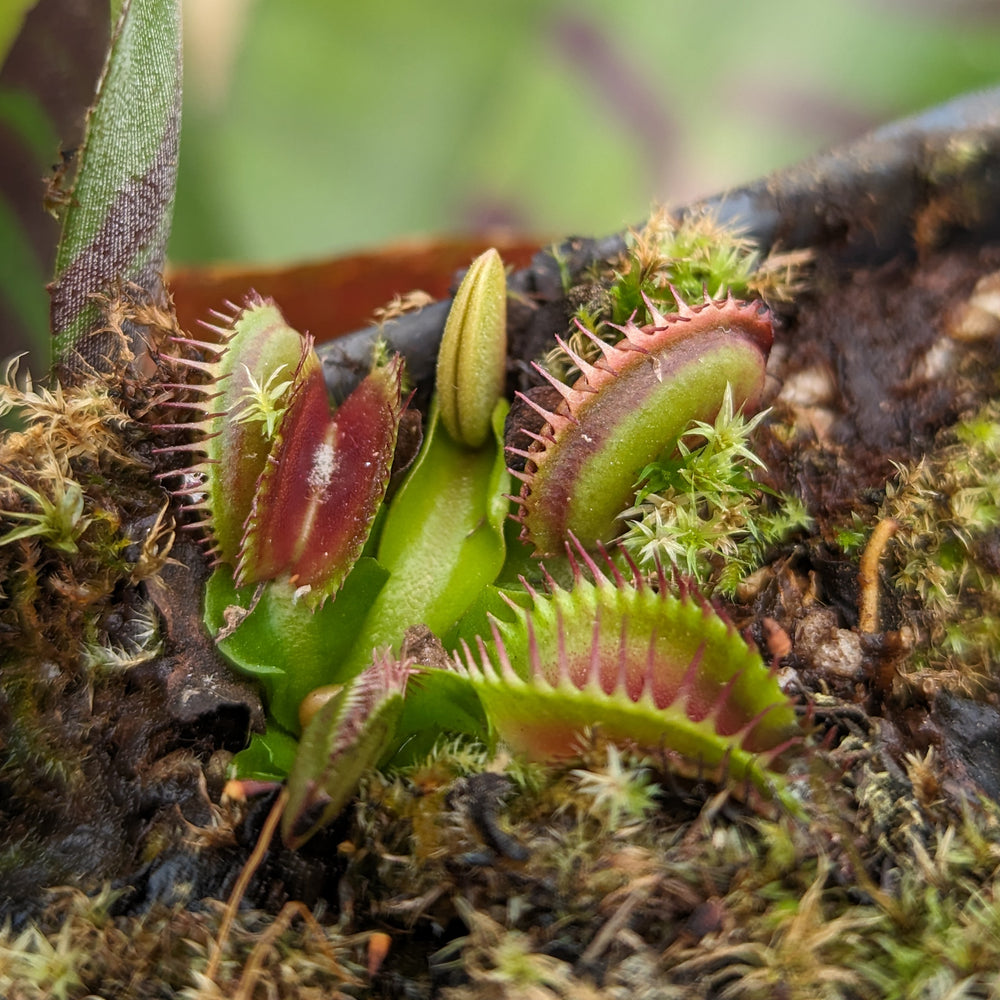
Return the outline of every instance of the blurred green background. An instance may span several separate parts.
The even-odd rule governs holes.
[[[573,234],[600,235],[642,220],[654,201],[678,203],[752,178],[880,123],[975,88],[1000,82],[1000,4],[971,0],[839,0],[701,0],[692,4],[663,0],[532,0],[345,3],[337,0],[185,0],[185,109],[171,260],[185,264],[222,260],[276,263],[322,257],[424,234],[466,233],[501,226],[548,239]],[[108,0],[40,0],[29,11],[0,74],[0,356],[47,341],[47,281],[58,227],[42,211],[42,178],[59,159],[60,144],[76,145],[82,111],[93,92],[108,28]],[[24,0],[0,0],[14,11]]]

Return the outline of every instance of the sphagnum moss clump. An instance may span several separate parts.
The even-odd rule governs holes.
[[[993,996],[1000,951],[996,928],[1000,915],[1000,812],[994,803],[929,798],[918,760],[906,771],[885,767],[870,741],[875,732],[817,756],[830,773],[817,773],[805,824],[782,814],[769,819],[748,813],[724,790],[707,797],[661,770],[655,759],[621,755],[622,774],[635,776],[641,767],[658,786],[655,809],[636,808],[628,818],[597,807],[587,787],[609,773],[609,748],[598,740],[584,750],[580,765],[504,770],[508,762],[468,743],[443,742],[430,757],[393,776],[372,772],[335,837],[321,846],[342,859],[340,922],[312,918],[302,906],[276,916],[247,908],[238,915],[218,975],[211,984],[203,976],[218,936],[218,909],[155,908],[145,915],[118,916],[106,896],[89,899],[77,892],[57,893],[45,922],[33,931],[7,929],[0,933],[0,983],[18,1000],[41,1000],[61,981],[68,997],[121,996],[121,983],[130,982],[130,1000],[151,1000],[167,988],[190,999],[234,994],[265,981],[279,1000],[325,995],[518,997],[531,987],[540,997],[726,997],[867,1000],[876,997]],[[372,927],[388,937],[377,949]]]
[[[765,488],[754,477],[765,465],[752,449],[752,434],[769,411],[761,411],[749,418],[734,410],[731,391],[727,387],[722,406],[713,423],[694,421],[678,439],[676,453],[662,457],[642,470],[634,505],[619,515],[626,529],[619,542],[643,569],[669,563],[698,582],[708,592],[732,593],[743,578],[763,563],[768,551],[796,533],[809,529],[813,523],[800,499]]]
[[[640,326],[652,319],[651,308],[671,312],[679,301],[694,306],[707,298],[751,298],[774,304],[789,301],[807,287],[807,273],[813,256],[808,250],[762,254],[754,240],[721,222],[711,213],[699,213],[678,219],[662,208],[656,210],[642,228],[628,233],[626,252],[606,266],[595,267],[588,280],[566,290],[571,301],[578,303],[566,340],[571,352],[556,347],[545,356],[544,367],[563,382],[578,371],[573,354],[592,364],[600,358],[599,342],[612,342],[618,337],[613,326],[633,320]]]
[[[94,688],[119,669],[151,659],[159,649],[158,624],[145,599],[129,600],[123,593],[156,576],[168,560],[173,537],[173,519],[166,513],[165,496],[152,480],[140,444],[143,435],[135,416],[104,380],[84,379],[70,386],[37,387],[27,375],[17,384],[17,360],[10,362],[0,388],[0,416],[14,415],[23,429],[8,433],[0,444],[0,623],[5,635],[0,660],[5,681],[0,698],[0,711],[11,720],[5,734],[6,756],[0,772],[16,794],[36,795],[36,780],[55,794],[69,794],[66,782],[83,781],[80,761],[87,757],[87,719]],[[127,404],[141,408],[141,395]]]
[[[1000,402],[992,400],[972,416],[941,433],[934,449],[912,466],[899,468],[896,480],[888,485],[879,519],[892,519],[897,526],[889,545],[893,560],[892,584],[915,608],[914,620],[922,626],[915,653],[906,671],[914,683],[929,670],[939,683],[965,693],[997,690],[1000,655],[1000,417]]]

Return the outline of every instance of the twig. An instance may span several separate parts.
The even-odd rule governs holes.
[[[276,799],[261,830],[257,843],[247,860],[234,886],[226,905],[213,951],[205,975],[208,980],[214,982],[237,911],[247,888],[267,852],[288,798],[287,787],[283,787]]]
[[[858,578],[860,592],[859,597],[859,632],[864,633],[875,633],[879,627],[879,564],[886,545],[899,528],[898,522],[891,518],[886,518],[877,524],[860,559]]]

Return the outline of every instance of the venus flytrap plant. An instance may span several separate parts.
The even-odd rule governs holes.
[[[492,619],[490,640],[477,639],[474,650],[465,643],[454,667],[469,679],[484,705],[491,726],[509,747],[534,759],[550,760],[577,756],[582,737],[593,728],[603,738],[651,752],[669,753],[675,769],[700,775],[722,772],[798,808],[770,766],[800,735],[793,704],[756,652],[715,608],[686,588],[676,597],[663,570],[651,584],[633,566],[626,577],[606,555],[599,564],[577,543],[568,553],[573,572],[572,586],[566,589],[547,576],[545,593],[528,586],[532,604],[526,609],[512,603],[513,620]]]
[[[607,577],[578,544],[575,557],[589,566],[593,581],[587,579],[570,553],[573,587],[563,591],[548,576],[549,592],[544,595],[527,584],[534,611],[492,628],[502,671],[462,660],[458,674],[426,669],[418,682],[424,706],[458,696],[454,683],[463,676],[481,701],[493,733],[518,750],[543,757],[575,754],[577,740],[592,727],[609,739],[652,748],[664,746],[694,769],[720,769],[767,790],[775,783],[765,764],[795,732],[794,714],[760,662],[728,625],[692,598],[672,598],[664,574],[652,588],[611,568]],[[407,627],[420,621],[442,636],[499,571],[504,561],[503,520],[508,508],[498,441],[505,409],[493,372],[478,387],[474,376],[484,356],[499,371],[504,355],[479,341],[498,337],[497,310],[478,301],[502,295],[500,261],[491,254],[471,268],[445,332],[437,395],[422,453],[389,508],[375,554],[386,576],[341,667],[340,677],[355,677],[370,661],[372,647],[398,646]],[[712,474],[716,483],[733,476],[733,461],[746,457],[745,439],[734,426],[733,397],[728,378],[715,387],[717,372],[734,373],[755,389],[770,340],[770,322],[755,307],[729,302],[707,304],[668,319],[657,313],[653,332],[626,327],[624,346],[605,351],[622,369],[585,366],[585,385],[564,391],[576,402],[590,395],[601,400],[593,410],[583,404],[562,424],[579,430],[581,442],[600,436],[617,416],[627,424],[636,412],[647,422],[663,401],[632,359],[651,371],[654,383],[685,384],[689,400],[706,398],[710,416],[722,410],[716,439],[723,454]],[[291,772],[291,782],[318,795],[328,816],[328,797],[339,803],[343,786],[334,769],[323,783],[310,776],[323,767],[315,755],[335,737],[344,720],[321,709],[307,726]],[[476,449],[454,435],[466,435],[473,409],[482,417],[492,410],[493,436]],[[557,679],[568,656],[583,656],[597,681]],[[592,463],[593,489],[600,493],[621,472]],[[561,488],[571,492],[580,486],[571,462],[564,468]],[[705,356],[717,360],[705,385],[689,369],[703,366]],[[285,841],[299,843],[301,819],[290,819]],[[511,668],[508,647],[522,650],[521,668]],[[725,675],[709,682],[713,655]],[[480,725],[474,711],[464,713],[473,734]],[[385,751],[393,735],[384,732],[376,743]],[[666,436],[673,445],[687,418]],[[353,769],[345,770],[343,784],[357,781]],[[296,812],[312,818],[309,805],[296,805]],[[715,424],[701,424],[697,433],[716,432]],[[540,621],[549,636],[538,648]],[[680,464],[693,451],[682,443]],[[641,420],[633,429],[651,433]],[[293,703],[285,701],[286,724]],[[634,657],[636,674],[626,664]]]
[[[287,770],[294,799],[283,830],[286,843],[299,845],[339,810],[366,768],[408,743],[424,748],[423,729],[502,740],[516,750],[542,759],[574,755],[585,732],[648,750],[667,750],[681,769],[725,773],[769,793],[781,784],[768,767],[797,731],[790,704],[744,641],[709,606],[685,593],[675,598],[663,570],[653,585],[596,564],[586,552],[610,531],[642,468],[665,451],[679,480],[734,493],[751,489],[741,463],[754,463],[745,438],[758,422],[733,413],[758,393],[771,337],[770,317],[754,304],[709,301],[666,318],[651,306],[654,321],[647,331],[628,323],[621,344],[602,347],[603,364],[572,358],[583,373],[574,387],[560,387],[565,406],[539,412],[548,422],[529,451],[508,448],[529,462],[521,497],[523,534],[542,552],[568,549],[571,584],[563,589],[542,569],[546,593],[523,579],[531,610],[495,618],[489,626],[499,667],[493,665],[481,636],[481,612],[457,628],[457,637],[472,637],[483,659],[456,659],[455,669],[425,668],[413,686],[409,712],[399,685],[386,715],[369,706],[370,723],[339,708],[397,657],[406,629],[418,623],[445,637],[501,571],[508,556],[503,527],[511,499],[503,456],[504,280],[499,255],[490,252],[472,264],[446,326],[428,429],[419,457],[389,506],[371,553],[356,564],[335,600],[308,614],[295,603],[299,575],[287,572],[311,545],[312,521],[304,517],[290,556],[285,553],[286,516],[274,531],[276,497],[308,493],[318,472],[330,479],[334,463],[322,463],[324,420],[299,417],[317,410],[310,351],[289,335],[274,307],[255,302],[233,322],[235,332],[217,362],[192,361],[223,385],[201,427],[218,470],[202,466],[188,492],[208,490],[207,510],[228,503],[229,543],[216,543],[215,554],[234,568],[210,582],[207,619],[220,626],[219,647],[263,684],[275,726],[241,758],[241,771],[277,775]],[[297,745],[299,706],[309,690],[343,684],[305,726]],[[248,457],[246,471],[221,479],[225,450],[238,442]],[[366,413],[383,364],[337,412],[350,414],[355,398]],[[366,455],[359,448],[342,471],[347,476]],[[583,543],[571,531],[580,521],[591,529]],[[691,448],[688,440],[711,438],[714,447]]]
[[[206,586],[206,621],[224,655],[263,686],[273,724],[265,735],[256,735],[240,766],[257,773],[280,777],[288,772],[296,752],[300,702],[313,688],[351,675],[335,672],[366,609],[387,577],[379,565],[361,555],[387,487],[401,407],[401,359],[377,352],[372,371],[334,413],[311,341],[288,326],[275,305],[251,295],[244,308],[218,315],[224,325],[214,327],[219,344],[178,339],[178,347],[198,350],[199,357],[173,359],[192,369],[204,381],[174,388],[180,409],[202,411],[192,425],[201,436],[193,442],[161,449],[163,453],[195,451],[195,464],[166,475],[183,477],[179,491],[206,528],[208,552],[219,565]]]
[[[402,359],[377,356],[372,371],[331,416],[325,383],[319,370],[293,396],[260,479],[247,522],[237,572],[241,579],[270,579],[287,574],[288,581],[308,606],[315,607],[340,588],[365,545],[388,486],[401,406]],[[289,473],[290,469],[300,470],[300,477]]]
[[[473,263],[459,288],[447,320],[439,354],[437,391],[420,455],[388,510],[377,552],[378,562],[389,571],[388,581],[373,602],[347,667],[353,673],[367,662],[373,648],[388,645],[398,648],[407,627],[420,622],[442,636],[470,606],[479,592],[496,578],[504,563],[506,548],[503,528],[509,505],[506,495],[510,483],[503,456],[503,423],[509,406],[502,395],[506,358],[506,284],[502,262],[496,251],[487,251]]]
[[[207,398],[198,405],[207,412],[194,426],[202,432],[202,439],[176,448],[202,452],[205,458],[178,472],[187,480],[180,493],[196,499],[188,508],[202,514],[214,558],[230,567],[237,587],[273,580],[283,581],[298,600],[315,610],[337,591],[362,550],[387,486],[400,412],[401,359],[377,356],[372,372],[333,414],[320,367],[309,341],[287,325],[274,304],[252,296],[243,310],[235,309],[227,327],[216,327],[222,346],[182,341],[218,356],[214,361],[191,359],[182,362],[210,376],[207,385],[190,387]],[[293,378],[274,384],[285,369],[293,370]]]
[[[477,986],[569,993],[591,984],[550,954],[555,926],[586,967],[640,991],[658,976],[681,992],[696,978],[720,994],[767,993],[777,982],[809,996],[821,982],[851,993],[988,992],[996,979],[996,817],[988,803],[966,801],[968,829],[956,825],[951,791],[928,756],[881,778],[859,735],[842,743],[832,823],[818,773],[800,797],[783,775],[790,751],[802,748],[797,706],[751,644],[667,562],[720,589],[802,514],[758,487],[749,436],[763,416],[751,416],[770,342],[770,316],[751,299],[763,280],[748,243],[703,233],[687,240],[681,223],[669,233],[651,226],[594,300],[585,325],[619,322],[611,345],[582,329],[561,356],[580,374],[539,410],[531,444],[512,440],[527,480],[519,498],[504,499],[502,265],[494,253],[476,263],[448,325],[425,447],[397,495],[383,495],[401,401],[399,361],[380,356],[358,394],[331,413],[309,344],[260,300],[223,318],[221,345],[174,343],[196,375],[173,403],[197,411],[190,448],[205,456],[179,474],[178,490],[203,520],[216,566],[205,608],[220,649],[259,681],[267,699],[269,732],[239,759],[239,770],[288,781],[283,841],[297,849],[364,787],[356,815],[345,821],[346,892],[362,886],[383,916],[429,921],[458,912],[471,934],[442,948]],[[171,547],[158,485],[147,472],[146,384],[130,376],[132,337],[112,344],[88,322],[107,270],[78,280],[88,257],[110,245],[113,277],[154,286],[176,128],[168,128],[110,189],[97,224],[71,227],[57,282],[57,330],[73,391],[32,392],[36,423],[3,458],[0,564],[13,568],[0,587],[5,722],[3,784],[31,807],[43,797],[24,792],[37,775],[79,805],[92,796],[97,755],[83,742],[43,744],[57,714],[95,731],[86,695],[140,690],[146,679],[98,685],[150,657],[153,677],[178,650],[168,574],[139,599]],[[902,522],[884,560],[900,599],[934,634],[931,647],[962,667],[996,661],[999,417],[994,408],[942,435],[932,453],[888,489],[882,515]],[[120,953],[121,928],[101,915],[108,934],[74,939],[72,930],[0,934],[10,983],[60,995],[97,987],[92,957]],[[246,956],[220,940],[206,972],[175,961],[182,983],[221,993],[237,960],[248,964],[235,992],[250,993],[266,965],[301,969],[286,910]],[[507,859],[492,867],[490,899],[510,902],[503,922],[478,914],[454,878],[454,860],[486,843]],[[694,823],[668,814],[672,771],[726,785]],[[363,783],[371,769],[399,766],[427,732],[462,733],[415,773]],[[767,823],[717,808],[730,790],[774,798],[791,813]],[[12,653],[7,637],[44,607],[45,685],[38,683],[32,636]],[[306,928],[353,965],[365,927]],[[517,502],[525,536],[547,560],[531,562],[504,529],[510,501]],[[530,773],[497,826],[495,781]],[[128,207],[152,192],[142,233],[130,234]],[[155,786],[169,770],[141,770],[143,817]],[[593,555],[629,520],[623,553]],[[414,662],[418,622],[441,634]],[[89,152],[115,147],[102,113]],[[302,694],[324,686],[328,700],[303,717]],[[155,829],[143,845],[147,857],[172,840]],[[863,908],[840,874],[859,871]],[[155,19],[144,59],[154,55],[163,19]],[[108,758],[127,764],[123,745],[107,740]],[[590,914],[611,915],[600,934],[591,933]],[[106,981],[136,978],[123,960]],[[864,881],[866,867],[886,874],[881,888]],[[638,972],[616,961],[623,940]],[[468,803],[449,801],[461,774]],[[141,928],[148,940],[164,939],[157,922]],[[344,987],[347,966],[333,968],[330,981]],[[31,445],[50,439],[59,460]],[[189,831],[216,845],[220,831]],[[54,638],[77,637],[68,654]],[[382,959],[369,939],[370,969]],[[662,936],[683,922],[691,934]],[[532,899],[517,896],[528,875]]]
[[[366,772],[374,768],[392,741],[403,709],[403,701],[408,681],[414,672],[412,660],[398,660],[384,651],[357,677],[349,681],[318,710],[304,731],[294,765],[289,776],[289,800],[282,819],[282,835],[286,846],[294,849],[302,844],[340,812]]]
[[[712,609],[685,593],[673,597],[664,570],[652,585],[596,564],[587,553],[615,535],[643,468],[673,451],[693,419],[713,428],[720,407],[751,408],[759,394],[772,337],[771,316],[759,302],[737,302],[754,280],[751,248],[730,235],[648,226],[607,291],[618,342],[609,344],[581,330],[595,354],[563,350],[580,375],[571,386],[549,377],[563,401],[551,408],[534,404],[545,425],[508,451],[526,462],[520,496],[513,499],[505,460],[506,278],[495,250],[475,260],[457,294],[443,336],[426,438],[414,466],[382,514],[401,407],[402,361],[377,352],[370,375],[334,412],[311,341],[287,325],[276,305],[255,296],[219,315],[213,340],[191,340],[175,330],[157,278],[169,223],[179,103],[179,62],[153,65],[158,34],[176,40],[177,4],[145,2],[122,22],[67,220],[53,292],[60,365],[74,380],[127,369],[140,340],[135,324],[106,329],[91,304],[126,285],[166,319],[157,328],[162,404],[194,418],[152,428],[172,436],[158,454],[165,465],[193,455],[193,463],[163,472],[207,535],[206,552],[217,567],[206,589],[206,620],[225,655],[262,684],[272,725],[243,761],[274,776],[290,773],[291,802],[283,836],[296,846],[338,810],[362,775],[427,718],[541,756],[570,754],[583,731],[676,755],[690,766],[721,769],[765,789],[768,763],[795,733],[792,709],[752,651]],[[528,571],[519,597],[532,607],[495,619],[478,664],[468,657],[454,670],[425,670],[413,686],[409,719],[403,699],[413,665],[397,654],[411,625],[466,637],[471,606],[487,607],[502,591],[486,591],[502,573],[507,584],[526,565],[504,532],[511,501],[517,501],[523,538],[571,581],[563,588],[536,565]],[[113,135],[114,120],[145,86],[155,97],[149,134]],[[121,223],[138,179],[149,199],[149,226],[137,234]],[[308,691],[343,685],[303,726],[298,710]],[[124,168],[106,163],[124,137],[131,144]],[[98,255],[111,233],[119,271]],[[173,365],[193,372],[185,385],[166,381]],[[66,515],[81,524],[85,508],[70,496]],[[53,536],[56,546],[73,543],[63,531]]]
[[[288,555],[286,510],[298,503],[297,494],[334,490],[334,483],[378,482],[386,488],[389,449],[380,449],[378,434],[399,414],[386,412],[386,373],[399,393],[398,367],[383,362],[341,406],[332,420],[347,419],[353,431],[338,452],[316,415],[326,404],[320,381],[302,383],[302,369],[316,363],[310,352],[301,357],[265,463],[255,458],[246,482],[259,467],[248,509],[244,501],[226,516],[234,523],[242,517],[243,530],[233,578],[219,573],[209,586],[208,619],[219,627],[229,614],[234,626],[223,631],[220,648],[263,683],[280,730],[255,742],[244,762],[279,770],[288,755],[288,739],[299,731],[298,705],[312,689],[340,680],[350,686],[372,660],[373,649],[399,648],[407,627],[420,622],[443,634],[503,566],[507,479],[501,444],[506,403],[501,397],[505,360],[505,281],[502,263],[494,250],[475,261],[456,298],[442,347],[441,384],[421,453],[388,510],[373,559],[363,559],[346,579],[343,592],[310,621],[295,606],[295,592],[318,541],[312,514],[303,518]],[[227,365],[225,394],[236,404],[221,435],[254,442],[247,450],[256,457],[266,450],[267,421],[247,419],[246,400],[259,417],[281,393],[270,387],[293,348],[279,320],[255,308],[239,321],[230,349],[243,346],[242,330],[253,330],[247,342],[254,363],[236,353]],[[289,779],[296,788],[318,765],[315,756],[344,721],[323,709],[306,725]],[[283,566],[295,566],[296,573],[251,596],[246,585],[279,576]],[[348,795],[357,779],[340,768],[336,771]],[[382,498],[369,491],[368,525]],[[380,454],[381,477],[363,471]],[[309,585],[328,592],[318,570]],[[210,452],[220,469],[225,468],[224,451]],[[213,435],[218,417],[211,416],[204,430]],[[209,498],[204,505],[212,511],[218,502]],[[220,435],[205,440],[211,450]]]
[[[206,619],[222,651],[263,686],[273,726],[248,755],[273,776],[290,771],[294,803],[284,836],[298,844],[350,794],[359,775],[404,735],[403,684],[379,688],[392,709],[386,714],[369,705],[378,735],[346,710],[349,702],[370,688],[373,649],[399,648],[408,627],[422,623],[444,637],[513,559],[521,566],[505,535],[510,483],[504,455],[505,279],[499,255],[490,251],[473,264],[457,295],[440,348],[437,391],[420,455],[371,537],[385,495],[401,405],[400,359],[377,356],[371,374],[334,413],[310,342],[288,326],[275,305],[255,297],[219,316],[215,343],[175,336],[164,360],[193,370],[187,385],[163,384],[167,404],[196,415],[185,427],[196,438],[161,448],[162,462],[193,452],[196,461],[164,473],[207,533],[207,553],[218,566],[206,589]],[[691,420],[713,421],[730,384],[735,407],[750,406],[759,393],[772,334],[767,310],[728,295],[749,286],[746,248],[722,241],[706,254],[705,301],[694,303],[682,270],[666,271],[667,242],[651,229],[609,296],[619,310],[618,344],[594,343],[595,360],[565,352],[582,374],[572,386],[558,384],[562,405],[538,409],[546,424],[519,453],[527,462],[519,503],[523,537],[552,563],[574,537],[590,548],[614,536],[642,468],[673,449]],[[146,66],[159,14],[171,33],[176,27],[176,4],[168,3],[124,23],[76,189],[82,208],[69,210],[54,295],[60,363],[73,378],[120,362],[138,340],[132,327],[110,348],[87,303],[112,282],[131,282],[156,305],[173,181],[169,152],[177,137],[178,65]],[[503,718],[549,712],[567,734],[591,726],[621,736],[635,726],[654,744],[679,738],[681,754],[733,755],[748,776],[753,769],[735,744],[759,724],[741,715],[754,701],[732,700],[740,724],[691,736],[681,721],[614,691],[603,657],[617,655],[601,629],[589,632],[593,669],[605,678],[604,701],[527,671],[518,697],[489,690],[454,671],[422,675],[412,719],[443,718],[462,732],[486,735],[476,691],[497,733]],[[80,281],[76,260],[90,261],[93,234],[118,219],[117,206],[131,195],[134,176],[149,184],[150,231],[121,248],[122,274],[90,269]],[[119,139],[106,129],[131,87],[148,85],[127,76],[135,50],[156,94],[155,130],[134,139],[131,174],[104,168]],[[538,621],[587,605],[587,584],[577,573],[571,607],[557,594],[528,590]],[[662,602],[619,630],[621,641],[637,648],[676,613]],[[310,690],[333,683],[345,686],[305,727],[300,743],[299,703]],[[634,602],[639,589],[617,578],[613,585],[589,584],[612,604]],[[578,642],[582,623],[573,611],[573,626],[554,629],[553,649]],[[688,650],[692,690],[699,689],[701,655]],[[666,296],[675,296],[678,312],[668,316],[659,309]],[[384,674],[393,656],[378,654]],[[631,315],[646,308],[649,325]],[[516,646],[516,624],[505,639]]]
[[[447,319],[438,357],[436,379],[441,420],[452,439],[471,448],[482,447],[491,433],[493,412],[503,393],[507,350],[506,327],[506,282],[502,260],[496,249],[490,249],[478,257],[470,267],[457,292]]]
[[[586,546],[611,540],[618,533],[620,512],[631,506],[641,471],[663,454],[669,454],[691,421],[715,422],[728,385],[734,407],[752,407],[763,388],[765,366],[773,337],[770,314],[757,303],[739,303],[731,297],[691,307],[677,299],[678,313],[665,316],[650,302],[646,302],[653,322],[642,329],[631,320],[619,329],[623,336],[614,346],[595,339],[602,357],[593,365],[560,343],[583,374],[569,387],[541,368],[536,368],[562,396],[562,403],[550,410],[523,396],[547,423],[540,433],[524,431],[532,441],[529,448],[508,447],[508,451],[526,460],[520,497],[522,537],[544,555],[557,553],[572,535]]]
[[[505,536],[510,484],[504,456],[505,278],[499,255],[490,251],[473,263],[456,296],[440,350],[437,391],[420,455],[380,519],[401,406],[401,363],[381,356],[356,392],[332,413],[312,344],[287,325],[275,305],[253,297],[219,317],[215,344],[177,337],[165,350],[194,372],[187,386],[163,385],[176,409],[197,414],[187,427],[197,438],[163,448],[161,457],[196,453],[194,463],[167,473],[208,536],[208,553],[218,566],[207,587],[206,620],[227,656],[262,683],[272,724],[242,763],[278,776],[290,771],[291,803],[285,819],[285,841],[298,845],[346,802],[360,777],[423,720],[436,718],[469,735],[487,737],[486,723],[517,747],[524,728],[569,753],[582,730],[674,752],[694,766],[720,766],[764,788],[767,762],[791,733],[789,708],[742,640],[704,604],[670,596],[665,573],[653,588],[590,564],[591,580],[573,562],[571,589],[536,590],[539,569],[530,570],[525,590],[532,609],[494,626],[499,659],[520,657],[520,671],[494,684],[489,669],[425,670],[413,686],[409,718],[402,698],[412,666],[395,656],[409,627],[421,623],[443,637],[463,618],[503,571],[508,582],[523,564]],[[633,245],[633,266],[623,266],[609,294],[620,338],[614,345],[593,341],[594,356],[565,352],[581,374],[573,385],[557,384],[563,404],[538,410],[546,424],[519,453],[526,463],[519,503],[523,537],[556,568],[568,541],[580,538],[576,559],[615,534],[642,469],[674,448],[692,419],[713,423],[729,385],[735,408],[751,407],[760,390],[772,336],[770,316],[760,305],[733,299],[750,287],[750,249],[738,241],[697,235],[683,253],[670,251],[666,233],[653,226]],[[156,156],[176,139],[176,67],[168,66],[156,90],[159,131],[132,156],[158,198],[150,243],[126,248],[127,268],[113,280],[134,281],[156,301],[155,263],[162,256],[173,174]],[[66,371],[101,367],[102,331],[86,331],[88,295],[107,291],[101,275],[79,284],[71,261],[88,250],[89,216],[70,212],[55,292],[62,363]],[[129,178],[101,169],[100,157],[115,146],[103,129],[109,110],[96,117],[78,192],[114,221],[117,195],[131,191]],[[343,686],[306,724],[300,740],[299,706],[308,691],[333,683]],[[560,677],[567,649],[584,657],[597,684]],[[131,44],[126,30],[118,44],[122,69]],[[111,184],[91,199],[90,178]],[[542,664],[536,637],[556,661]],[[538,731],[538,718],[550,719],[552,733]],[[173,29],[177,5],[165,4]],[[678,262],[698,257],[702,270]]]
[[[209,552],[216,559],[235,568],[239,561],[246,520],[271,447],[263,425],[243,418],[257,378],[266,383],[272,371],[289,365],[289,360],[296,371],[308,356],[310,344],[284,322],[276,306],[254,298],[245,310],[233,305],[228,313],[218,313],[211,329],[220,343],[179,342],[179,346],[196,348],[199,357],[172,360],[194,370],[196,380],[178,388],[179,399],[166,404],[201,416],[191,425],[201,438],[172,450],[195,453],[195,464],[164,476],[182,476],[183,487],[175,492],[190,499],[186,508],[204,523]],[[204,397],[192,403],[191,395]]]

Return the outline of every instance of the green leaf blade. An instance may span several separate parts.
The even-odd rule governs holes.
[[[458,444],[445,432],[436,412],[432,416],[423,452],[390,507],[380,541],[378,559],[391,575],[369,611],[363,630],[349,661],[349,673],[358,670],[367,662],[373,648],[388,645],[398,648],[407,627],[421,622],[441,636],[464,614],[482,588],[493,581],[504,564],[505,546],[503,523],[508,507],[509,475],[506,470],[502,442],[502,430],[507,404],[501,400],[493,414],[493,438],[486,448],[470,450]]]
[[[124,6],[98,90],[97,100],[89,116],[79,167],[56,258],[55,276],[51,288],[51,321],[57,362],[68,376],[91,369],[106,370],[119,359],[122,346],[115,335],[101,330],[101,316],[93,296],[110,293],[119,285],[134,284],[154,301],[162,299],[162,273],[174,199],[181,116],[181,25],[179,0],[132,0]],[[138,331],[130,331],[130,348],[138,350]]]
[[[372,559],[363,556],[355,566],[335,600],[314,611],[293,597],[293,589],[286,583],[269,583],[254,605],[254,587],[236,588],[228,567],[219,567],[207,583],[205,621],[214,634],[227,622],[227,611],[246,615],[237,627],[218,642],[219,649],[239,671],[257,680],[265,695],[269,717],[294,736],[300,732],[299,704],[316,687],[348,679],[345,673],[336,669],[354,641],[366,611],[389,575]]]

